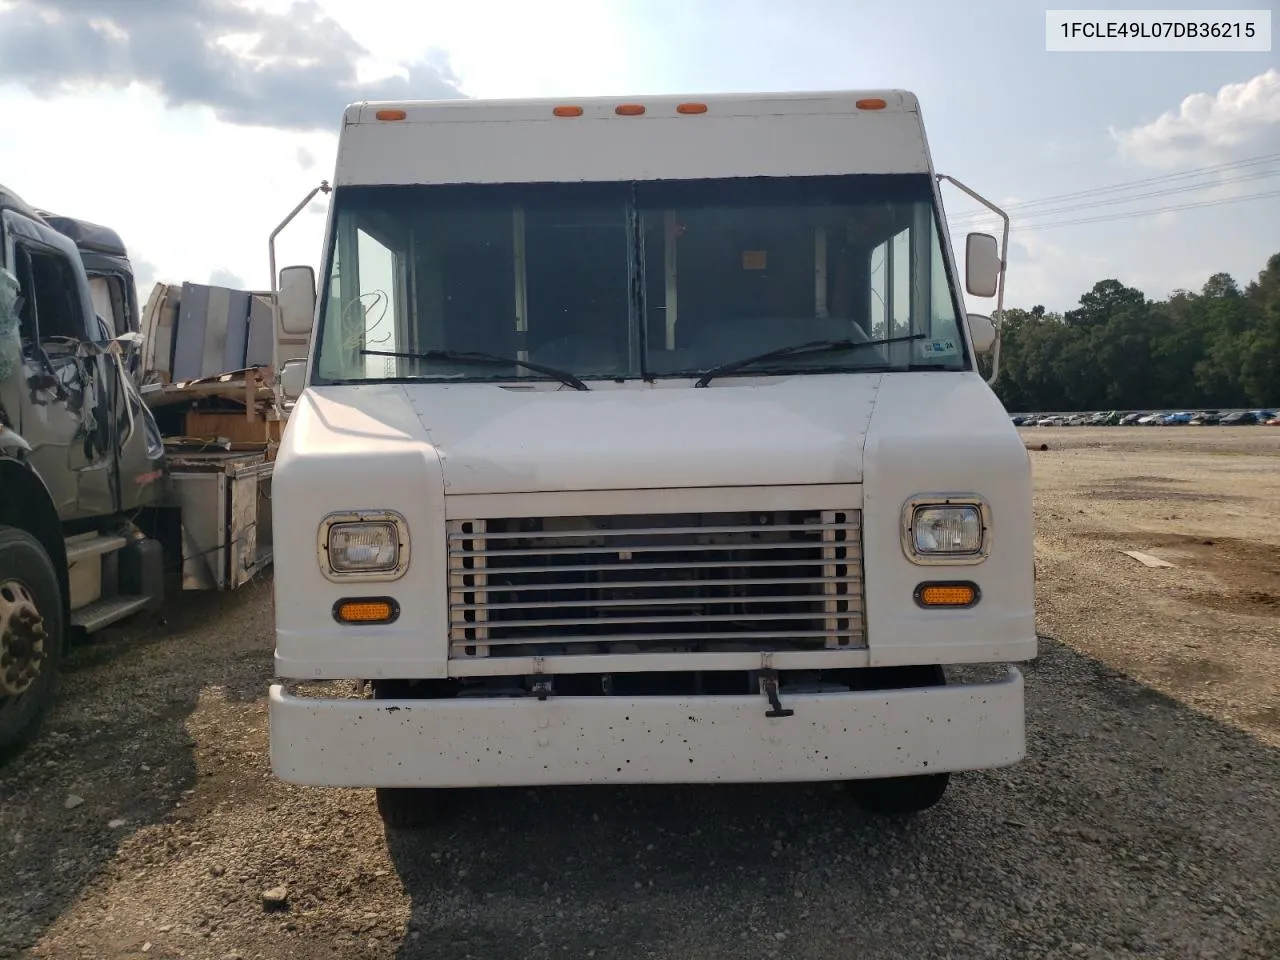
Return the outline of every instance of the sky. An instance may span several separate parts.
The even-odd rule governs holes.
[[[1097,281],[1113,277],[1154,297],[1201,286],[1212,273],[1230,272],[1243,287],[1280,248],[1280,45],[1265,53],[1051,53],[1045,51],[1045,5],[1019,0],[896,0],[892,3],[845,0],[501,0],[469,4],[392,0],[0,0],[0,181],[35,206],[113,226],[131,251],[144,300],[155,280],[210,282],[261,289],[269,284],[267,235],[310,190],[332,174],[343,106],[364,99],[615,95],[900,88],[918,95],[935,166],[1006,208],[1012,218],[1006,305],[1067,310]],[[326,206],[322,195],[279,236],[277,262],[319,265]],[[967,197],[943,187],[958,257],[967,231],[995,226]],[[1275,20],[1276,1],[1178,3],[1164,0],[1165,9],[1270,9]],[[1130,4],[1094,0],[1087,9],[1125,10]],[[992,301],[969,301],[970,309],[989,314]]]

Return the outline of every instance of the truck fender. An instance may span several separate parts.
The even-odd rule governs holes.
[[[30,444],[19,434],[8,427],[0,424],[0,456],[9,457],[20,457],[32,451]]]

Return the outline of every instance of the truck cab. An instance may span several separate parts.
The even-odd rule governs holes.
[[[407,826],[429,818],[439,790],[458,787],[598,783],[844,780],[868,809],[912,813],[939,801],[953,772],[1013,764],[1024,754],[1023,685],[1016,663],[1035,657],[1030,473],[1026,450],[976,362],[999,341],[987,317],[968,314],[916,97],[892,90],[817,94],[355,104],[344,115],[310,359],[291,370],[296,400],[275,469],[276,681],[270,692],[272,767],[284,780],[314,785],[374,787],[387,822]],[[1000,296],[1004,264],[995,238],[971,235],[963,282],[974,296]],[[354,678],[366,694],[344,698],[311,694],[309,681]],[[946,671],[962,664],[987,675],[955,683]]]
[[[76,246],[89,283],[93,309],[99,319],[98,333],[101,340],[114,340],[139,332],[140,320],[138,293],[131,261],[122,239],[115,229],[81,219],[40,210],[39,214],[47,224],[73,241]],[[126,366],[135,383],[140,375],[141,351],[131,345],[126,352]],[[126,339],[121,343],[132,343]]]
[[[9,190],[0,187],[0,681],[0,751],[29,739],[51,701],[58,660],[73,627],[90,629],[152,604],[155,598],[143,584],[148,548],[114,520],[153,504],[160,495],[164,446],[128,370],[128,351],[115,340],[119,323],[128,328],[132,275],[119,249],[97,251],[115,262],[89,278],[76,243],[64,230],[77,225],[62,217],[60,228]],[[96,308],[94,280],[112,285],[102,290],[104,315]],[[108,232],[83,222],[102,240]],[[121,584],[142,592],[122,596]]]
[[[246,377],[241,362],[228,374],[215,356],[214,375],[194,384],[146,384],[135,280],[126,248],[115,230],[83,220],[40,211],[0,186],[0,756],[32,740],[53,702],[59,662],[73,636],[95,632],[162,603],[171,573],[184,589],[235,589],[270,562],[269,490],[272,446],[253,438],[258,397],[271,391]],[[202,436],[183,443],[185,410],[202,404],[205,419],[223,417],[250,435],[252,443]],[[193,340],[197,363],[204,361],[205,328],[184,330],[184,346]],[[238,416],[207,412],[212,402],[238,403]],[[294,301],[305,302],[305,288],[295,283]],[[269,341],[264,367],[273,364]]]

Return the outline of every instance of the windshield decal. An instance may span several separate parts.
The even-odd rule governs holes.
[[[921,345],[921,350],[924,358],[947,357],[953,357],[959,355],[959,348],[955,339],[948,338],[924,341]]]

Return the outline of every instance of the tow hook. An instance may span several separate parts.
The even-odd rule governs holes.
[[[781,704],[778,692],[778,676],[776,670],[770,669],[760,671],[760,683],[762,691],[769,701],[770,708],[765,715],[770,718],[788,717],[794,715],[794,709],[784,709]]]
[[[536,696],[539,701],[545,701],[552,692],[552,682],[550,678],[542,678],[534,681],[532,685],[532,691]]]

